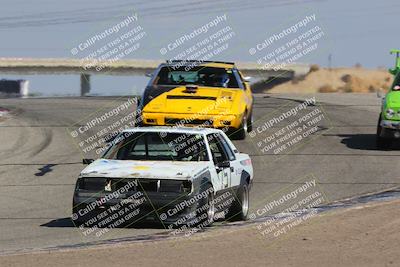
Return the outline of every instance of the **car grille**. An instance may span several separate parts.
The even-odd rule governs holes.
[[[86,191],[99,193],[102,192],[113,192],[124,188],[128,189],[128,192],[160,192],[183,193],[189,193],[191,190],[191,181],[174,180],[152,179],[145,179],[141,178],[137,179],[127,178],[100,178],[88,177],[79,179],[77,189]],[[110,185],[109,190],[106,190],[107,185]],[[111,184],[108,183],[111,181]]]
[[[213,120],[209,119],[207,120],[197,119],[189,120],[173,118],[165,118],[165,124],[170,125],[202,125],[206,126],[208,125],[212,126],[213,124]]]

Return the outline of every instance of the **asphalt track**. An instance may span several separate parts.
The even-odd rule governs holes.
[[[70,222],[73,189],[76,178],[83,166],[81,162],[83,155],[69,135],[71,125],[100,109],[107,109],[125,101],[127,98],[68,98],[0,99],[0,106],[13,110],[12,116],[0,124],[0,254],[24,250],[73,245],[103,240],[139,237],[165,232],[161,227],[143,228],[113,229],[99,238],[95,236],[86,236]],[[374,143],[380,100],[371,94],[359,95],[322,94],[317,96],[317,104],[307,109],[321,109],[324,114],[324,120],[318,123],[318,131],[297,143],[293,150],[276,155],[271,151],[263,153],[257,144],[266,136],[266,131],[244,141],[234,141],[239,150],[250,154],[255,168],[255,182],[251,194],[251,208],[253,212],[262,207],[281,192],[288,192],[304,181],[304,177],[312,177],[316,179],[320,190],[325,194],[326,203],[370,192],[374,192],[398,186],[400,167],[397,161],[400,154],[398,147],[385,151],[376,150]],[[276,95],[257,95],[255,103],[254,115],[257,127],[272,117],[299,105],[306,96]],[[218,223],[214,228],[223,227]],[[271,128],[270,133],[277,129]]]

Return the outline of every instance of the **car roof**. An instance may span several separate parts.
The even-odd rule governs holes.
[[[212,128],[189,127],[184,127],[164,126],[153,126],[151,127],[138,127],[127,129],[126,129],[122,132],[161,132],[178,133],[199,134],[205,134],[221,132],[221,130]]]

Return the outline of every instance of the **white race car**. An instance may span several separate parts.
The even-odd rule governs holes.
[[[73,199],[73,214],[72,218],[76,224],[83,224],[87,227],[114,227],[138,222],[155,221],[167,226],[210,224],[219,216],[223,217],[227,220],[245,220],[248,214],[249,206],[249,193],[253,179],[253,169],[250,157],[246,154],[240,153],[226,135],[220,130],[214,129],[158,127],[145,127],[125,130],[112,140],[109,147],[100,159],[94,160],[84,159],[84,163],[90,164],[81,172],[77,181]]]

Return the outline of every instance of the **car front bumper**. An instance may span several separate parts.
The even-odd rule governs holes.
[[[381,133],[381,137],[388,138],[400,138],[400,121],[386,120],[382,120],[380,123],[381,129],[382,127]]]
[[[172,126],[177,124],[180,125],[197,126],[219,128],[229,127],[234,128],[239,128],[241,121],[241,117],[238,115],[231,115],[223,114],[225,115],[191,114],[169,113],[164,113],[142,112],[143,123],[147,125],[153,125]]]
[[[91,204],[104,198],[106,194],[96,194],[96,197],[92,194],[75,192],[73,203],[73,218],[77,216],[83,221],[87,221],[93,218],[98,218],[99,214],[104,214],[100,217],[106,216],[111,217],[113,212],[119,214],[114,220],[123,219],[127,223],[132,224],[138,222],[155,222],[169,225],[180,220],[184,223],[189,222],[198,207],[198,202],[192,200],[192,194],[186,195],[171,193],[144,193],[140,202],[137,198],[133,200],[126,195],[122,195],[118,198],[109,200],[92,208]],[[102,219],[93,220],[98,222]]]

